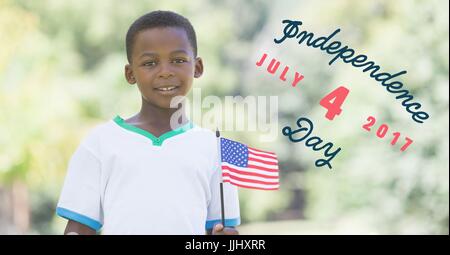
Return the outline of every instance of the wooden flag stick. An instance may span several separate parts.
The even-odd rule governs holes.
[[[224,205],[223,186],[223,178],[221,166],[222,162],[221,155],[221,150],[220,133],[217,127],[216,132],[216,133],[218,148],[219,167],[220,175],[221,175],[220,190],[221,208],[221,221],[224,228],[225,226],[225,210]]]

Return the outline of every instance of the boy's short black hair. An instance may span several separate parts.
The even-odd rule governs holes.
[[[137,19],[130,27],[126,35],[126,50],[128,62],[131,63],[131,57],[135,39],[137,34],[142,31],[147,29],[161,27],[177,27],[185,30],[189,41],[192,47],[194,52],[194,56],[197,56],[197,44],[195,31],[189,20],[181,15],[170,11],[164,11],[158,10],[146,14]]]

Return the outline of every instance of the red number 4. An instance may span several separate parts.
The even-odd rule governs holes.
[[[349,91],[346,87],[340,86],[327,95],[321,99],[320,104],[322,106],[327,109],[327,113],[326,113],[325,117],[330,120],[333,120],[336,115],[340,115],[342,111],[341,107],[345,100],[349,92]]]

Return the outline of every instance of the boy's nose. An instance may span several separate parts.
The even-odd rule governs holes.
[[[174,74],[171,68],[170,63],[161,63],[160,68],[161,66],[161,68],[158,75],[161,78],[167,78],[173,76]]]

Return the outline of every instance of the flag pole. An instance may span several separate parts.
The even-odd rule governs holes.
[[[221,208],[221,221],[224,228],[225,226],[225,212],[224,205],[223,186],[223,178],[221,166],[222,165],[221,152],[220,133],[218,127],[216,130],[217,143],[218,149],[219,168],[221,179],[220,186],[220,190]]]

